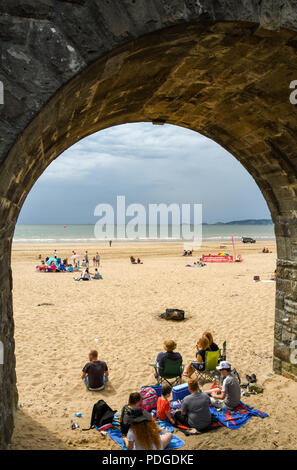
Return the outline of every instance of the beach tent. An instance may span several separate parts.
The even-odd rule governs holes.
[[[57,259],[53,257],[51,257],[47,260],[46,264],[50,265],[53,261],[57,267],[58,263],[59,264]]]

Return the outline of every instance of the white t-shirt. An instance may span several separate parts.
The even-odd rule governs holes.
[[[89,272],[88,272],[85,270],[82,275],[81,277],[85,279],[90,279],[90,275]]]
[[[131,428],[130,428],[127,435],[127,440],[130,442],[134,442],[134,449],[137,450],[145,450],[136,440],[134,433]],[[157,450],[156,446],[154,444],[152,447],[152,450]]]

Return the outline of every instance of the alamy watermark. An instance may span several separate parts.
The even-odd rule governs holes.
[[[4,86],[2,81],[0,81],[0,105],[3,105],[4,103]]]
[[[2,341],[0,341],[0,365],[3,365],[4,363],[4,346]]]
[[[173,203],[168,205],[164,203],[156,204],[150,203],[147,210],[144,205],[137,203],[130,204],[126,208],[126,203],[125,196],[117,196],[116,211],[116,215],[112,205],[104,203],[98,204],[94,211],[94,215],[101,218],[95,224],[94,232],[97,239],[122,240],[171,240],[182,241],[193,244],[197,250],[202,244],[202,204],[181,204]]]

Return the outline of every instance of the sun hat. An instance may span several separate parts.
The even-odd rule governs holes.
[[[126,416],[126,418],[125,422],[128,424],[137,424],[146,421],[152,421],[152,416],[149,412],[145,411],[144,411],[140,408],[132,408]]]
[[[231,369],[231,364],[227,361],[221,361],[219,365],[219,366],[216,367],[217,370],[227,369]]]

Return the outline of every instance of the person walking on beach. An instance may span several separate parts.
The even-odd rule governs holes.
[[[112,242],[112,240],[109,241],[109,245],[111,248]]]
[[[96,260],[96,267],[99,267],[100,265],[100,256],[98,252],[96,252],[96,258],[95,256]]]
[[[98,391],[103,390],[108,379],[109,371],[106,362],[98,360],[98,352],[95,350],[91,350],[89,354],[89,361],[82,370],[82,378],[88,390],[94,391]]]

